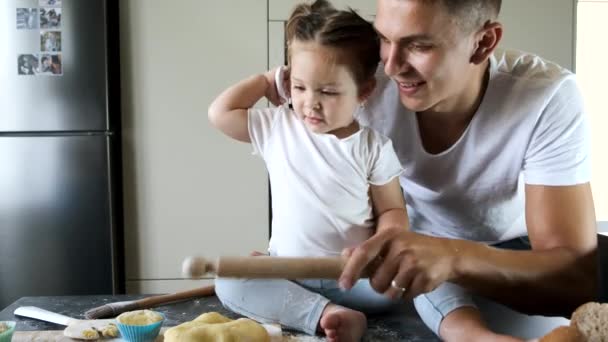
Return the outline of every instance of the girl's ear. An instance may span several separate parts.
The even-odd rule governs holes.
[[[376,86],[376,81],[375,77],[372,77],[369,81],[365,82],[359,89],[359,94],[358,98],[361,103],[365,102],[372,93],[374,90]]]

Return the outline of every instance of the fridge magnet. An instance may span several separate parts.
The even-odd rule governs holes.
[[[37,54],[21,54],[17,56],[18,71],[18,75],[36,75],[40,71],[39,66],[39,58]]]
[[[40,57],[39,75],[53,75],[55,76],[62,75],[62,58],[61,54],[42,54]]]
[[[46,52],[57,52],[61,51],[61,31],[41,31],[41,51]]]
[[[39,0],[39,6],[42,7],[61,7],[62,3],[62,0]]]
[[[24,29],[38,29],[38,13],[36,8],[16,8],[16,21],[17,29],[21,30]]]
[[[61,25],[61,8],[40,8],[40,29],[59,29]]]

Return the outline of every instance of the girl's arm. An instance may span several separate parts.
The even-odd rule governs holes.
[[[277,92],[274,83],[274,76],[275,70],[271,70],[263,74],[254,75],[247,78],[230,87],[223,92],[213,101],[208,110],[208,116],[211,123],[222,132],[232,138],[244,142],[251,142],[248,130],[248,112],[249,108],[253,107],[258,100],[265,96],[272,101],[277,97]]]
[[[377,219],[376,233],[380,233],[383,231],[395,229],[404,231],[409,229],[409,223],[402,191],[400,186],[399,177],[395,177],[389,182],[383,185],[370,185],[370,189],[375,215]]]

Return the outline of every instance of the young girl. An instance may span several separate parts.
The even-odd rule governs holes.
[[[254,152],[263,158],[270,176],[273,216],[269,254],[273,256],[338,256],[344,248],[356,246],[379,231],[408,229],[408,221],[398,177],[403,170],[389,139],[368,127],[360,126],[354,116],[376,86],[374,76],[379,60],[379,43],[373,26],[353,11],[338,11],[325,1],[316,1],[313,5],[302,4],[296,7],[287,25],[289,89],[293,110],[286,105],[275,108],[256,109],[252,106],[264,96],[278,105],[274,70],[242,80],[223,92],[209,107],[209,118],[213,125],[232,138],[252,144]],[[367,280],[361,280],[348,292],[342,291],[335,280],[309,280],[223,279],[216,279],[216,293],[225,306],[238,313],[266,323],[275,323],[311,334],[324,332],[329,341],[359,341],[367,328],[365,314],[385,310],[400,302],[400,298],[391,298],[375,292]],[[402,218],[400,226],[388,226],[382,218],[386,214]]]

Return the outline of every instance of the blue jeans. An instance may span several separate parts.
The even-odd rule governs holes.
[[[217,278],[215,282],[216,294],[226,308],[257,321],[265,323],[278,323],[287,328],[305,332],[311,335],[315,334],[324,308],[327,304],[332,303],[370,314],[386,311],[397,305],[405,305],[401,300],[392,300],[376,292],[371,288],[368,279],[360,279],[350,291],[344,291],[340,289],[336,280],[300,280],[292,281],[280,279],[239,279]]]
[[[463,307],[471,307],[479,309],[483,318],[491,330],[498,333],[506,334],[526,339],[537,338],[545,334],[556,327],[562,325],[569,325],[569,320],[562,317],[531,316],[520,313],[492,301],[470,294],[463,287],[450,283],[444,283],[431,292],[417,296],[414,300],[415,308],[424,322],[433,332],[439,336],[439,328],[442,321],[450,312]],[[525,237],[499,243],[494,247],[518,250],[527,250],[531,249],[529,239]]]

